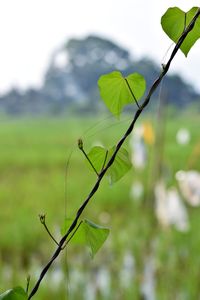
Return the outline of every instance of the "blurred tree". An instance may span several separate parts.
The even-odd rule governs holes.
[[[117,70],[121,71],[124,75],[135,72],[141,73],[145,78],[147,82],[147,88],[151,85],[154,79],[159,72],[158,66],[152,61],[146,58],[139,60],[134,59],[127,50],[107,39],[92,35],[82,39],[71,39],[65,44],[54,52],[50,60],[50,63],[44,78],[43,86],[39,89],[29,89],[23,93],[16,89],[12,90],[5,95],[0,97],[0,109],[9,114],[22,114],[26,113],[37,114],[59,114],[67,110],[72,108],[77,112],[94,112],[104,107],[99,100],[99,95],[97,87],[97,81],[100,75]],[[200,96],[194,91],[193,87],[185,83],[179,75],[167,76],[163,84],[164,94],[168,96],[167,103],[183,107],[197,100]],[[157,93],[154,97],[158,97]]]

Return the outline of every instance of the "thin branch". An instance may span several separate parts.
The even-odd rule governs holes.
[[[127,79],[128,78],[124,78],[128,88],[136,104],[139,109],[140,109],[140,106],[131,88]]]
[[[59,244],[53,236],[48,228],[46,224],[46,218],[45,214],[41,214],[40,216],[39,214],[40,221],[41,223],[44,227],[48,234],[55,243],[55,244],[59,245]]]
[[[167,63],[164,67],[158,78],[154,82],[149,91],[141,107],[136,111],[133,119],[127,130],[124,135],[119,141],[116,146],[115,150],[112,156],[108,162],[106,166],[100,173],[97,180],[88,196],[78,210],[74,219],[70,227],[66,233],[62,238],[59,243],[59,245],[55,251],[52,257],[43,269],[40,275],[38,280],[32,290],[28,298],[30,300],[36,293],[39,287],[41,282],[52,264],[56,259],[59,255],[62,250],[62,248],[70,234],[71,234],[76,226],[79,219],[85,208],[90,200],[94,195],[97,191],[104,176],[107,171],[111,166],[115,160],[115,158],[121,147],[127,138],[131,133],[137,120],[142,112],[148,104],[153,94],[164,77],[168,71],[170,67],[171,63],[181,46],[188,34],[193,28],[197,19],[200,14],[200,9],[199,7],[194,17],[188,26],[182,34],[174,48],[170,57]]]
[[[82,139],[79,139],[78,142],[78,146],[79,148],[82,152],[89,163],[93,169],[97,176],[99,176],[99,174],[94,166],[92,162],[85,151],[83,147],[83,143]]]

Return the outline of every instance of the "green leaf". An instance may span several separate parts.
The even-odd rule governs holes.
[[[161,23],[162,27],[165,32],[169,37],[171,39],[176,43],[180,37],[184,30],[189,24],[196,13],[198,9],[198,7],[194,7],[187,12],[182,11],[182,10],[177,7],[173,7],[168,9],[161,19]],[[192,47],[195,43],[200,37],[200,17],[198,17],[194,27],[190,33],[187,36],[180,48],[186,57]]]
[[[113,183],[117,181],[123,177],[131,168],[132,167],[127,150],[123,148],[121,148],[118,152],[117,157],[116,155],[115,160],[111,167],[108,169],[107,173],[110,183]],[[115,146],[108,150],[104,148],[99,146],[94,146],[87,155],[97,171],[99,173],[101,170],[106,158],[106,163],[107,163],[113,154],[115,150]],[[107,159],[106,156],[106,152],[107,154]]]
[[[70,242],[74,244],[85,245],[89,247],[91,256],[94,257],[94,256],[103,244],[107,238],[109,233],[109,229],[105,227],[96,224],[86,219],[84,220],[83,220],[74,236],[73,237]],[[72,220],[66,219],[64,224],[62,228],[62,234],[64,235],[70,226],[72,222]]]
[[[118,153],[113,164],[108,171],[108,174],[109,180],[111,184],[116,182],[122,178],[131,168],[132,166],[131,161],[130,161],[128,152],[125,148],[121,148],[118,152]],[[115,147],[114,147],[110,149],[109,152],[108,158],[110,158],[113,154],[115,150]]]
[[[85,239],[85,234],[84,229],[82,225],[83,224],[81,224],[78,229],[77,231],[71,240],[70,243],[81,245],[85,245],[86,244]],[[64,236],[71,225],[73,221],[74,220],[70,218],[66,218],[61,228],[61,234]]]
[[[106,155],[106,149],[104,147],[98,146],[94,146],[87,155],[95,168],[99,174],[103,166],[105,160],[105,158],[107,162]]]
[[[115,71],[108,74],[103,75],[99,78],[98,83],[99,88],[101,97],[104,101],[109,110],[116,116],[119,116],[122,110],[123,106],[130,103],[134,103],[136,98],[137,102],[144,94],[146,88],[146,84],[145,80],[143,76],[137,73],[131,74],[124,78],[119,71]],[[128,84],[130,86],[130,90],[128,86]],[[128,83],[127,85],[126,79]]]
[[[92,222],[86,219],[85,219],[83,223],[83,225],[85,233],[86,242],[90,249],[91,256],[94,257],[94,256],[101,247],[107,238],[109,234],[109,229],[105,227],[95,224]]]
[[[23,288],[19,287],[15,287],[15,288],[8,290],[2,294],[0,296],[0,300],[27,300],[28,298],[27,294],[26,293]]]

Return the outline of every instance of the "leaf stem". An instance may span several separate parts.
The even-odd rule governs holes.
[[[86,158],[93,169],[97,176],[99,176],[99,174],[93,164],[89,158],[87,154],[84,150],[83,145],[83,141],[80,137],[78,140],[78,147],[82,152]]]
[[[128,88],[133,98],[136,103],[137,106],[140,110],[140,106],[132,90],[126,77],[124,78]]]
[[[41,223],[44,227],[50,237],[56,244],[56,245],[60,245],[59,244],[53,236],[48,228],[46,224],[46,218],[45,214],[41,214],[40,216],[39,214],[39,218]]]

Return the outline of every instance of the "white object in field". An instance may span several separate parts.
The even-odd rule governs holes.
[[[99,291],[104,299],[105,299],[109,297],[110,291],[111,282],[110,273],[107,267],[105,266],[101,266],[97,272],[96,277],[96,296],[97,298],[98,297],[98,293]]]
[[[179,129],[176,135],[176,139],[177,143],[181,145],[185,145],[189,143],[190,141],[190,134],[189,130],[185,128],[180,128],[182,129]]]
[[[144,187],[142,183],[138,181],[134,181],[132,184],[130,192],[130,195],[133,200],[136,200],[141,199],[144,193]]]
[[[163,227],[169,227],[170,225],[174,225],[176,229],[183,232],[188,230],[189,228],[189,224],[187,211],[182,200],[181,199],[176,189],[174,188],[167,190],[166,189],[163,182],[161,181],[159,182],[158,182],[155,188],[156,211],[156,215],[160,223]]]
[[[62,269],[57,267],[55,269],[50,272],[49,273],[47,277],[47,284],[48,284],[50,288],[57,289],[59,289],[61,285],[63,285],[65,279],[64,277],[64,273]]]
[[[75,295],[81,293],[79,292],[84,290],[85,294],[86,293],[88,292],[88,288],[89,276],[88,272],[84,270],[84,272],[76,267],[77,268],[73,268],[73,270],[70,270],[69,275],[68,285],[67,287],[69,291],[69,295]],[[92,300],[95,298],[92,298],[93,294],[94,294],[92,290],[91,292],[91,298],[83,298],[86,299]]]
[[[104,266],[101,266],[101,267],[94,269],[85,287],[85,295],[84,299],[91,300],[95,300],[100,295],[103,297],[101,298],[107,299],[109,298],[111,289],[110,286],[111,282],[110,273],[108,269]],[[84,276],[84,274],[81,275]]]
[[[111,219],[111,215],[106,211],[102,211],[99,216],[100,223],[107,224],[109,223]]]
[[[180,190],[183,196],[188,203],[193,206],[199,206],[200,204],[200,173],[196,171],[192,170],[188,171],[183,171],[181,170],[176,173],[176,178],[178,182]]]
[[[146,258],[144,269],[143,281],[141,287],[141,292],[144,300],[154,300],[156,299],[155,292],[155,272],[156,270],[154,257],[152,256],[150,256]]]
[[[142,127],[138,127],[134,132],[130,140],[131,154],[131,160],[134,167],[135,168],[142,169],[145,167],[147,158],[146,152],[146,148],[144,143],[143,134],[143,129]]]
[[[126,289],[131,287],[134,278],[135,272],[135,261],[134,256],[130,253],[132,252],[127,251],[124,256],[123,261],[123,263],[120,272],[120,283],[122,287]]]

